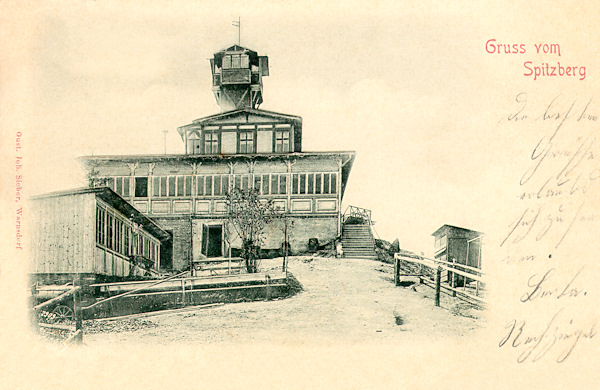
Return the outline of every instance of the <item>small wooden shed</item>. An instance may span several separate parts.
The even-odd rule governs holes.
[[[76,276],[94,281],[118,281],[126,278],[149,276],[156,274],[160,267],[161,245],[170,245],[171,235],[140,212],[108,187],[97,187],[50,193],[33,197],[30,205],[31,269],[32,280],[44,283],[59,283],[72,281]]]
[[[443,261],[453,262],[475,268],[481,268],[481,243],[484,233],[447,224],[442,226],[431,235],[435,237],[434,255],[435,259]],[[458,283],[462,283],[462,277],[457,277]],[[451,276],[449,276],[449,284],[450,282]]]

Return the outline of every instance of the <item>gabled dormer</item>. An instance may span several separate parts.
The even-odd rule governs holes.
[[[287,115],[268,111],[247,108],[227,112],[198,119],[188,125],[180,127],[178,131],[184,142],[186,154],[209,155],[258,154],[275,154],[301,152],[302,128],[302,118],[298,116]]]

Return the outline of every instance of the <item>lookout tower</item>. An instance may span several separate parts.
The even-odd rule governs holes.
[[[262,95],[262,76],[269,76],[268,60],[268,56],[260,56],[254,51],[250,50],[238,45],[234,45],[216,53],[210,61],[213,81],[213,92],[218,105],[220,106],[222,112],[247,108],[256,109],[263,102]]]

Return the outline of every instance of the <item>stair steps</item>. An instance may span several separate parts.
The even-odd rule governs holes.
[[[375,251],[375,241],[372,234],[370,225],[344,225],[342,233],[342,247],[345,258],[363,258],[374,259],[377,257]]]

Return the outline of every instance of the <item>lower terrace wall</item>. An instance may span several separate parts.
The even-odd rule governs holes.
[[[226,222],[227,221],[213,218],[191,218],[187,216],[178,218],[160,217],[151,218],[165,230],[172,232],[173,236],[173,267],[174,271],[189,269],[191,257],[197,259],[201,257],[202,229],[202,224],[212,225]],[[292,254],[307,252],[309,238],[317,238],[321,245],[337,238],[338,220],[337,216],[302,217],[295,216],[289,218],[288,239]],[[284,222],[280,220],[273,220],[265,229],[261,249],[276,250],[281,248],[284,241]],[[241,248],[241,241],[234,232],[235,237],[232,241],[232,248]]]

